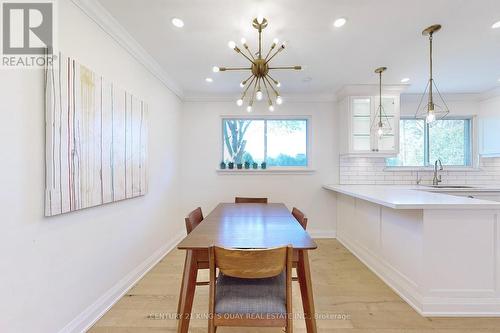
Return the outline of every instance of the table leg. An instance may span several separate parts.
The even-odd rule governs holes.
[[[179,299],[178,308],[178,326],[177,333],[187,333],[189,325],[191,314],[196,284],[197,274],[198,269],[197,266],[196,257],[192,250],[187,250],[183,275]]]
[[[297,271],[301,294],[305,318],[306,323],[307,333],[317,333],[317,328],[316,323],[314,303],[311,276],[308,254],[308,250],[299,251],[299,258],[297,267]]]

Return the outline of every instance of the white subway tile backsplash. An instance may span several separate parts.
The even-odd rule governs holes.
[[[340,184],[416,184],[417,177],[422,179],[422,184],[432,184],[433,172],[428,170],[422,171],[410,171],[404,170],[398,171],[386,170],[385,159],[380,158],[341,157],[339,165],[340,179]],[[448,184],[457,185],[461,184],[478,185],[500,185],[500,158],[483,158],[480,162],[480,169],[469,171],[446,169],[440,172],[443,180],[443,184]]]

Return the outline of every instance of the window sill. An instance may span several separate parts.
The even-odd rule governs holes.
[[[434,167],[433,166],[425,167],[392,167],[388,166],[383,169],[383,171],[399,172],[410,171],[434,171]],[[454,172],[478,172],[483,170],[481,168],[466,166],[468,167],[462,166],[444,166],[442,171]]]
[[[230,174],[239,174],[237,175],[246,174],[310,174],[315,172],[315,169],[307,168],[272,168],[268,169],[217,169],[216,172],[223,175]]]

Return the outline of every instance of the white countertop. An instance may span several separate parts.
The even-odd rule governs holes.
[[[464,197],[454,196],[442,193],[434,193],[428,192],[433,189],[425,186],[410,185],[406,186],[402,185],[345,185],[325,184],[323,188],[344,194],[395,209],[500,209],[500,202],[482,200]],[[447,192],[455,192],[456,189],[446,189]],[[485,188],[484,191],[492,191],[493,189],[489,189]],[[472,192],[474,189],[464,189]],[[461,188],[460,191],[465,191]]]

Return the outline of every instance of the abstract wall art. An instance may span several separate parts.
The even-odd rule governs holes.
[[[59,53],[58,62],[45,70],[46,130],[46,167],[45,216],[51,216],[140,196],[146,194],[148,187],[147,161],[148,133],[148,107],[146,103],[135,96],[121,89],[71,58]]]

